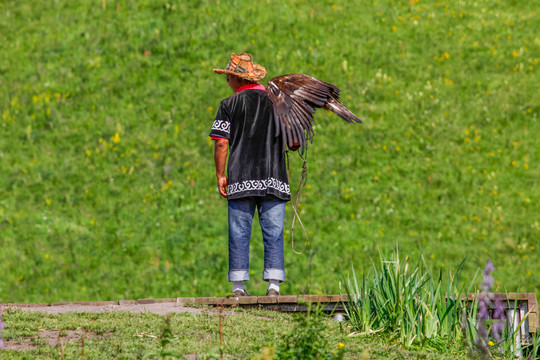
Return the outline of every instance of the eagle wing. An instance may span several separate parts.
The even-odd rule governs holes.
[[[312,125],[316,123],[313,118],[316,108],[323,108],[333,112],[349,123],[361,123],[361,120],[345,107],[339,100],[340,89],[334,85],[304,74],[291,74],[272,78],[269,82],[267,90],[270,99],[273,104],[274,116],[277,132],[276,136],[282,135],[284,151],[287,144],[291,149],[300,146],[302,154],[307,145],[306,136],[312,143],[313,129]]]

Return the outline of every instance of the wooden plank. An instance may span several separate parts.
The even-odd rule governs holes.
[[[54,302],[53,304],[52,302],[50,306],[60,306],[71,305],[74,303],[68,302]]]
[[[535,293],[529,293],[528,296],[528,309],[530,313],[529,314],[529,333],[537,333],[539,329],[539,316],[538,303],[537,298]]]
[[[261,304],[276,304],[277,302],[277,297],[273,296],[259,296],[258,299],[258,303]]]
[[[216,303],[216,297],[201,297],[199,298],[195,298],[195,303],[205,305],[215,305]]]
[[[318,303],[319,301],[319,295],[308,295],[304,294],[298,296],[298,299],[307,303]]]
[[[215,298],[215,305],[221,306],[225,305],[228,306],[233,306],[238,305],[240,297],[236,298],[237,297],[217,297],[219,298]]]
[[[195,303],[196,298],[192,297],[178,297],[176,300],[177,304],[186,305],[184,304]]]
[[[155,300],[157,301],[155,302],[160,303],[175,303],[177,302],[177,298],[160,298]]]
[[[298,297],[296,296],[278,296],[277,299],[279,304],[296,304],[298,301]]]
[[[529,297],[527,293],[514,293],[510,292],[512,293],[508,293],[507,298],[509,300],[521,300],[528,301]],[[498,293],[494,295],[502,295],[504,296],[505,294]]]
[[[147,298],[145,299],[139,299],[137,300],[137,304],[143,305],[146,304],[155,304],[156,302],[156,300],[154,299]]]
[[[119,304],[115,301],[95,301],[91,303],[93,304],[91,305],[96,306],[106,306],[117,305]]]

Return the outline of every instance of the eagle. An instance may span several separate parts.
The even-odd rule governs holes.
[[[340,102],[340,89],[332,84],[304,74],[290,74],[272,78],[269,82],[267,88],[267,93],[273,105],[275,126],[277,130],[276,136],[282,135],[283,143],[283,151],[288,147],[292,149],[300,148],[302,155],[307,147],[307,138],[311,143],[314,134],[313,127],[315,123],[313,116],[317,107],[331,111],[349,123],[361,123],[362,121]]]

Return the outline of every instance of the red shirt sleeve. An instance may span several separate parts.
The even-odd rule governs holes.
[[[212,137],[211,135],[211,139],[214,140],[223,139],[228,140],[224,137],[222,137],[213,135]]]

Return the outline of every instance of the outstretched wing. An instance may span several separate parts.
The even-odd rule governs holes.
[[[302,153],[307,145],[306,135],[312,143],[314,118],[313,118],[316,108],[323,108],[333,112],[348,122],[361,123],[361,120],[345,107],[339,100],[340,89],[334,85],[304,74],[292,74],[275,77],[269,81],[267,90],[269,97],[273,104],[276,127],[283,138],[284,151],[286,145],[292,148],[300,146]]]

